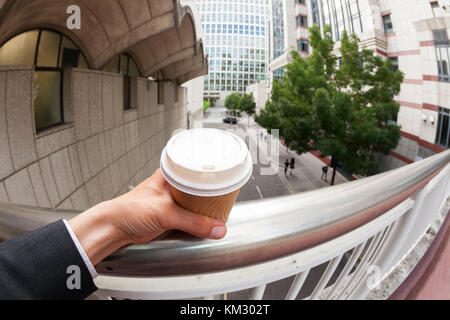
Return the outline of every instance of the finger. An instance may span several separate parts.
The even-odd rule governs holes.
[[[227,230],[225,224],[221,221],[196,214],[182,208],[174,204],[174,209],[169,213],[162,216],[163,221],[161,224],[168,230],[180,230],[201,238],[220,239],[226,235]]]

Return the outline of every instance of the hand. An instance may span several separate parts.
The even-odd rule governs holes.
[[[73,219],[69,223],[91,261],[94,265],[121,247],[131,244],[140,244],[150,242],[168,230],[180,230],[202,238],[219,239],[224,237],[226,233],[226,228],[223,222],[195,214],[180,207],[174,201],[168,185],[158,169],[153,176],[149,178],[125,195],[109,201],[104,202],[90,209]]]

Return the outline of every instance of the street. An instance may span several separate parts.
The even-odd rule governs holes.
[[[282,180],[278,174],[274,173],[270,175],[260,175],[262,163],[268,163],[267,157],[254,165],[252,176],[247,184],[242,188],[237,201],[244,201],[255,200],[286,195],[291,194],[286,183]],[[245,126],[238,124],[237,126],[223,123],[205,123],[204,128],[215,128],[224,130],[228,130],[232,129],[235,130],[238,128],[245,131]],[[245,139],[247,147],[249,143],[248,139]],[[273,172],[274,171],[266,166],[265,168]]]
[[[225,130],[231,130],[243,139],[249,148],[249,139],[252,139],[253,144],[258,146],[258,150],[262,150],[263,152],[252,153],[254,163],[253,175],[250,180],[241,191],[237,201],[242,201],[255,200],[292,194],[314,190],[330,186],[331,173],[331,169],[326,182],[321,179],[322,173],[322,168],[325,164],[310,153],[304,154],[300,156],[280,144],[279,149],[279,155],[275,155],[269,156],[264,152],[267,148],[266,142],[260,138],[259,133],[262,128],[251,119],[249,126],[246,118],[240,119],[237,125],[226,124],[221,120],[226,117],[226,108],[212,108],[205,113],[205,119],[203,123],[203,127],[208,128],[215,128]],[[284,167],[279,167],[278,173],[269,167],[269,157],[275,167],[278,165],[284,166],[284,161],[294,158],[296,166],[292,175],[284,176]],[[349,181],[339,173],[337,173],[335,185],[347,182]],[[265,175],[261,175],[261,169],[264,169]]]
[[[258,160],[253,169],[253,175],[247,184],[242,188],[237,201],[247,201],[287,195],[302,192],[313,190],[329,186],[329,178],[327,183],[321,179],[323,162],[310,154],[299,156],[293,152],[288,150],[282,146],[280,146],[279,158],[270,157],[274,163],[283,163],[287,159],[296,158],[296,167],[293,176],[284,177],[284,168],[279,168],[279,172],[275,174],[274,170],[265,164],[269,163],[268,157],[258,152]],[[253,139],[252,143],[257,143],[258,140],[260,127],[252,121],[249,126],[247,119],[240,119],[237,125],[226,124],[221,120],[226,117],[226,112],[224,108],[213,108],[206,112],[203,127],[208,128],[215,128],[223,130],[232,130],[245,141],[249,148],[250,139]],[[277,300],[284,299],[295,277],[295,276],[268,284],[263,299],[268,300]],[[303,299],[309,296],[326,268],[328,264],[324,264],[312,269],[307,277],[302,289],[297,297],[298,300]],[[226,299],[231,300],[245,300],[251,297],[252,290],[245,290],[227,294]],[[345,256],[328,284],[333,284],[346,261]],[[336,184],[344,183],[348,181],[347,179],[338,173],[336,177]],[[273,174],[267,175],[260,174],[262,167],[266,170],[271,170]],[[258,147],[264,147],[264,141],[259,141]],[[249,132],[254,132],[253,136]]]

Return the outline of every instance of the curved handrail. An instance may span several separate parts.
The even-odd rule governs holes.
[[[170,232],[150,244],[129,246],[119,250],[107,258],[96,267],[99,273],[126,276],[161,276],[194,274],[215,271],[257,263],[284,256],[327,241],[357,228],[381,215],[418,191],[450,162],[450,150],[429,158],[395,170],[357,181],[300,194],[249,202],[239,203],[232,210],[228,224],[228,234],[224,239],[216,241],[196,238],[180,232]],[[0,209],[0,238],[8,239],[61,218],[69,219],[75,215],[75,211],[39,209],[8,204],[1,204]]]

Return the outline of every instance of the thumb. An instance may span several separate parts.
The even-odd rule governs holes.
[[[199,215],[184,209],[175,204],[173,209],[167,214],[163,216],[165,226],[167,230],[180,230],[201,238],[220,239],[226,235],[227,229],[225,225],[222,221]]]

